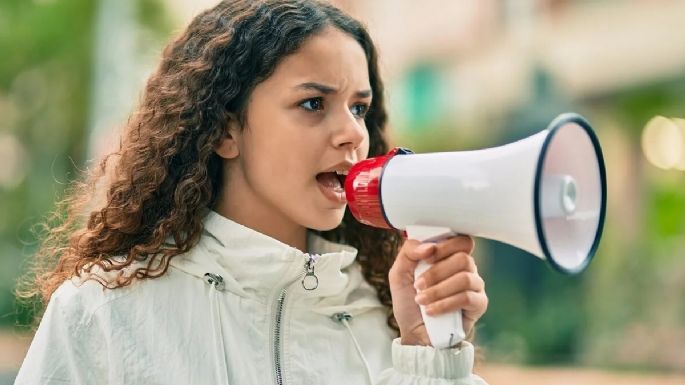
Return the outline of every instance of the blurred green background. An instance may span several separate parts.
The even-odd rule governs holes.
[[[512,142],[542,130],[559,112],[578,111],[592,123],[603,145],[609,186],[608,212],[603,238],[594,261],[585,273],[574,277],[560,275],[532,256],[505,245],[479,239],[476,254],[491,304],[478,326],[477,339],[489,364],[586,368],[685,375],[685,109],[685,1],[565,1],[561,0],[445,1],[338,0],[334,2],[367,23],[380,49],[388,96],[392,142],[418,152],[474,149]],[[31,228],[49,213],[71,180],[116,142],[117,131],[137,101],[143,83],[158,58],[163,44],[196,13],[217,1],[143,0],[3,0],[0,4],[0,374],[0,383],[10,382],[30,340],[25,326],[31,318],[31,309],[17,307],[12,290],[38,244]]]

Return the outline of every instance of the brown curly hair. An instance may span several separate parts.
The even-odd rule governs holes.
[[[365,119],[370,138],[369,156],[384,154],[388,149],[384,136],[386,115],[376,49],[367,31],[360,23],[333,6],[314,0],[227,0],[195,17],[184,31],[164,49],[159,66],[148,80],[139,106],[129,119],[125,127],[119,149],[103,159],[97,168],[86,173],[84,181],[74,183],[51,217],[43,224],[44,236],[28,286],[18,289],[19,297],[40,298],[45,305],[60,284],[95,267],[106,272],[113,272],[117,278],[113,281],[89,277],[112,289],[129,285],[133,280],[160,277],[168,268],[170,259],[191,249],[200,239],[204,213],[215,206],[221,188],[222,162],[214,150],[225,136],[229,115],[236,116],[243,123],[250,94],[257,84],[269,77],[282,59],[295,51],[308,38],[330,25],[350,35],[362,46],[367,58],[369,79],[374,97]],[[365,278],[376,289],[380,300],[387,310],[389,327],[399,331],[392,310],[388,273],[403,239],[399,232],[368,227],[357,222],[347,209],[341,224],[335,229],[318,233],[326,239],[351,245],[359,250],[358,259]],[[165,242],[169,237],[175,241],[171,245]]]

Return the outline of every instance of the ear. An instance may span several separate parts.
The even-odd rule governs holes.
[[[225,159],[232,159],[237,158],[240,152],[239,149],[238,142],[241,133],[239,121],[234,114],[229,114],[229,119],[226,125],[224,137],[221,141],[219,145],[215,148],[215,152],[221,157]]]

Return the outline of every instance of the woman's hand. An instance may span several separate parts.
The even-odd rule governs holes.
[[[403,244],[389,273],[389,281],[393,304],[394,314],[400,329],[401,343],[407,345],[431,345],[419,308],[419,304],[426,306],[427,315],[438,315],[462,309],[463,327],[467,335],[477,320],[486,312],[488,299],[484,290],[484,281],[478,274],[472,254],[474,243],[471,237],[462,235],[446,239],[438,243],[421,243],[415,240],[408,240]],[[433,265],[414,281],[414,271],[420,259]]]

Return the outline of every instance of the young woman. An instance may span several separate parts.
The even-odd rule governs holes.
[[[383,135],[386,117],[376,51],[367,31],[356,21],[330,5],[312,0],[231,0],[197,16],[177,39],[165,49],[160,65],[148,82],[140,106],[128,122],[119,150],[104,160],[83,186],[74,190],[68,199],[65,222],[51,230],[39,255],[58,264],[37,277],[33,294],[40,294],[48,305],[15,384],[483,384],[472,372],[474,347],[466,341],[444,351],[431,348],[418,306],[424,304],[431,315],[462,309],[467,333],[487,308],[487,296],[472,257],[473,239],[458,236],[433,245],[403,240],[399,232],[374,229],[357,223],[346,211],[340,178],[356,161],[388,151]],[[421,258],[434,266],[414,283],[413,270]],[[101,200],[95,192],[107,192]]]

